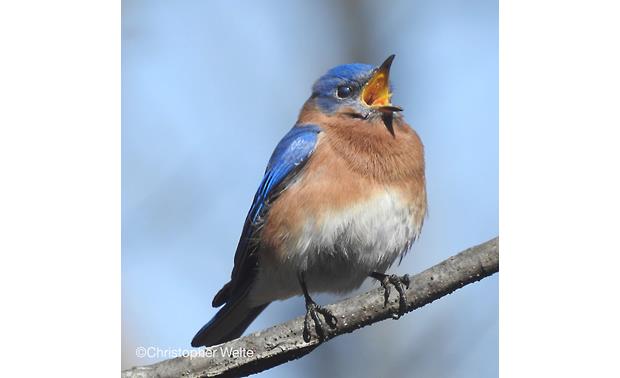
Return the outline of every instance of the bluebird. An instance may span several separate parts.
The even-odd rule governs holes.
[[[239,337],[256,317],[273,301],[304,295],[306,307],[303,336],[307,342],[311,337],[312,322],[318,338],[324,338],[327,328],[337,325],[337,319],[330,311],[314,302],[309,294],[322,292],[345,293],[357,289],[368,276],[378,280],[384,288],[385,305],[392,285],[399,293],[399,314],[405,311],[404,287],[409,285],[408,276],[386,275],[387,269],[398,259],[402,259],[420,233],[426,213],[427,203],[423,146],[418,135],[404,120],[401,108],[391,104],[392,91],[389,76],[394,54],[377,67],[358,63],[341,65],[331,69],[314,83],[311,96],[305,103],[294,126],[282,139],[275,148],[249,210],[235,254],[231,278],[214,297],[212,305],[221,309],[194,337],[191,344],[195,347],[219,344]]]

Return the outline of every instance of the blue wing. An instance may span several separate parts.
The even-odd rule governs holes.
[[[284,182],[290,176],[298,171],[311,155],[315,148],[320,127],[313,125],[306,125],[304,126],[297,126],[290,130],[283,138],[276,147],[270,159],[266,169],[264,177],[255,196],[249,213],[249,217],[252,222],[256,222],[271,195],[274,194],[274,189]]]
[[[254,276],[257,260],[255,252],[257,246],[255,242],[256,238],[255,234],[260,225],[261,219],[268,210],[269,202],[282,191],[301,169],[314,151],[317,143],[318,135],[322,129],[315,125],[295,125],[283,138],[276,147],[269,161],[264,176],[254,197],[253,202],[246,219],[241,237],[235,255],[235,262],[230,281],[218,292],[213,301],[213,306],[217,307],[228,301],[231,296],[235,297],[244,293]]]

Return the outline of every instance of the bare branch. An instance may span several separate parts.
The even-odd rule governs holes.
[[[293,320],[247,336],[216,346],[210,347],[206,357],[181,357],[146,366],[123,371],[121,377],[203,377],[240,376],[253,374],[301,357],[310,352],[320,344],[315,336],[307,344],[302,338],[303,316]],[[499,237],[466,250],[412,277],[410,286],[406,292],[408,312],[432,302],[466,285],[480,280],[499,271]],[[383,288],[378,288],[326,307],[333,311],[338,319],[338,325],[327,334],[327,340],[337,336],[389,318],[393,318],[399,307],[397,294],[393,289],[388,306],[384,307]],[[239,351],[241,355],[235,357],[225,355],[224,351]]]

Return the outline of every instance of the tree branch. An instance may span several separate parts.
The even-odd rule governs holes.
[[[217,346],[213,346],[204,350],[204,356],[196,357],[179,357],[143,367],[136,367],[122,372],[122,377],[201,377],[240,376],[253,374],[301,357],[310,352],[320,344],[315,335],[309,343],[304,342],[302,335],[303,325],[303,316],[293,320]],[[406,292],[408,312],[432,302],[466,285],[480,280],[499,271],[499,238],[495,238],[484,243],[466,250],[412,277],[410,285]],[[392,317],[399,309],[397,292],[393,289],[388,306],[384,307],[383,288],[378,288],[326,307],[330,309],[338,319],[338,325],[328,333],[327,340],[337,336]],[[237,357],[224,355],[226,350],[241,352]]]

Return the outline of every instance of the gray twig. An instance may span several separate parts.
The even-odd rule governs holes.
[[[213,377],[250,375],[301,357],[309,353],[321,343],[314,336],[307,344],[302,338],[303,316],[298,318],[223,344],[207,348],[202,357],[179,357],[143,367],[136,367],[122,372],[122,377],[128,378],[165,377]],[[499,268],[499,238],[495,238],[484,243],[468,249],[414,276],[406,292],[407,312],[417,309],[462,287],[498,272]],[[388,306],[384,307],[383,288],[378,288],[326,307],[332,311],[338,320],[336,327],[327,332],[326,341],[337,336],[389,318],[393,318],[400,308],[396,290],[392,290]],[[236,351],[237,355],[226,355],[231,351]]]

